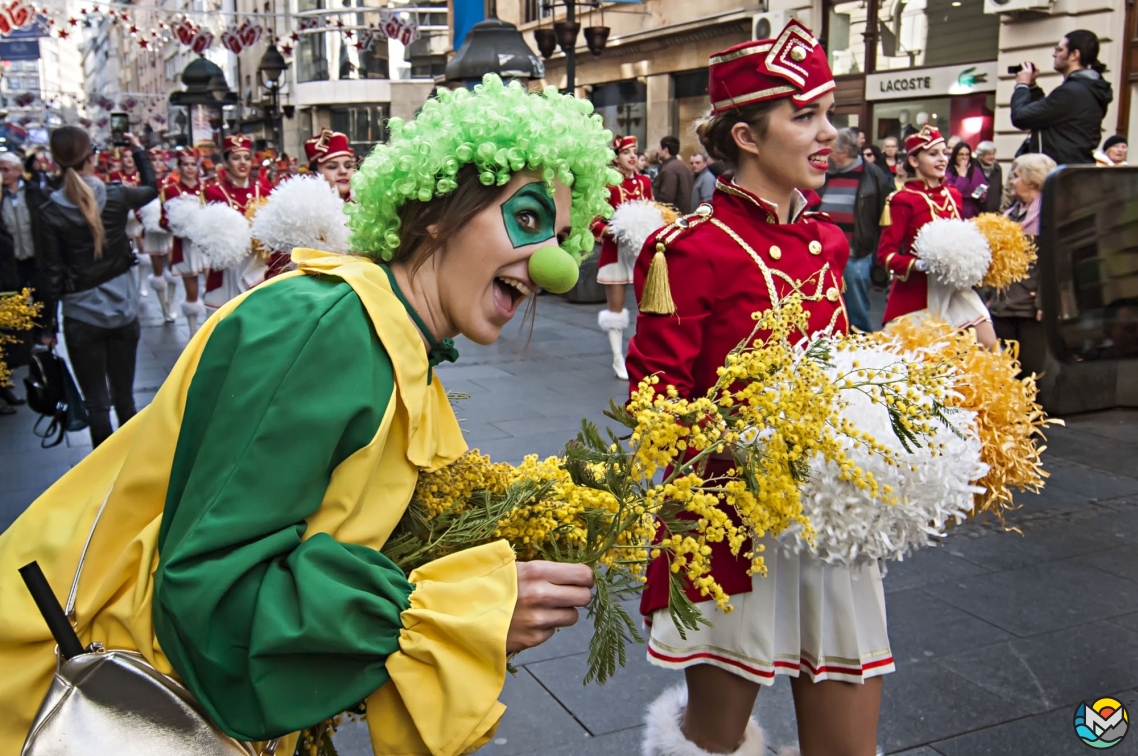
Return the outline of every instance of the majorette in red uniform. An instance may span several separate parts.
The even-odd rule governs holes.
[[[180,307],[186,318],[190,335],[194,334],[204,307],[199,298],[199,287],[198,276],[207,271],[207,264],[202,254],[194,248],[191,241],[174,235],[170,255],[170,269],[173,274],[182,278],[186,291],[186,298]],[[176,155],[177,163],[168,180],[160,189],[160,198],[163,210],[160,224],[163,228],[170,229],[166,213],[166,203],[179,197],[191,196],[204,203],[204,184],[200,179],[196,156],[192,149],[182,149]]]
[[[591,229],[602,245],[598,261],[597,283],[606,286],[607,307],[598,313],[598,326],[608,334],[613,355],[613,369],[618,378],[626,380],[628,375],[625,363],[623,334],[629,323],[629,314],[623,303],[625,287],[632,282],[635,257],[622,256],[607,221],[598,217]],[[651,183],[648,177],[635,172],[637,141],[636,136],[617,136],[612,143],[617,157],[614,165],[625,177],[619,185],[609,185],[609,204],[615,209],[626,202],[653,199]]]
[[[205,202],[226,204],[248,218],[267,195],[261,184],[247,172],[240,185],[235,184],[230,168],[231,162],[237,154],[243,152],[251,167],[252,139],[246,135],[239,133],[226,136],[223,141],[223,163],[216,180],[208,184],[203,191]],[[267,265],[251,252],[245,265],[223,270],[209,270],[206,280],[205,306],[215,309],[262,281]]]
[[[880,263],[890,271],[892,279],[884,315],[885,322],[928,308],[929,276],[918,268],[919,258],[910,252],[913,242],[922,227],[936,218],[960,218],[961,196],[956,188],[942,184],[931,186],[926,180],[919,178],[905,183],[904,187],[891,195],[888,204],[888,216],[883,224],[877,254]],[[907,155],[915,155],[920,151],[942,145],[946,142],[936,128],[926,125],[919,132],[911,135],[904,141]]]
[[[171,323],[176,320],[174,305],[177,278],[171,273],[167,264],[167,259],[172,247],[172,235],[160,226],[160,222],[147,223],[148,216],[152,220],[161,216],[161,199],[155,199],[149,206],[136,211],[135,216],[141,222],[142,250],[150,259],[152,273],[149,277],[149,283],[158,298],[165,322]],[[160,195],[169,178],[165,150],[157,147],[149,150],[147,155],[155,174]]]
[[[641,306],[627,361],[632,388],[649,375],[660,375],[660,385],[674,385],[682,398],[705,396],[729,352],[753,332],[752,313],[766,310],[796,289],[805,295],[810,331],[846,332],[848,323],[841,292],[850,248],[843,232],[824,215],[806,211],[807,200],[795,191],[786,223],[779,223],[778,207],[721,176],[711,201],[649,237],[635,267],[635,291]],[[858,682],[894,669],[885,626],[883,590],[878,566],[854,567],[830,566],[807,554],[793,554],[764,538],[768,577],[747,575],[749,560],[732,557],[727,543],[712,544],[713,577],[732,598],[734,611],[727,615],[689,586],[688,594],[711,624],[681,638],[668,615],[668,564],[662,557],[650,565],[640,609],[650,627],[648,658],[653,664],[675,669],[708,664],[755,683],[772,684],[776,674],[804,675],[816,682],[831,680]],[[804,108],[835,88],[825,51],[805,28],[792,21],[776,39],[744,43],[711,57],[709,91],[713,116],[774,98],[791,98],[793,105]],[[671,690],[650,707],[644,754],[705,753],[674,726],[688,698]],[[652,265],[667,265],[673,312],[644,287]],[[736,754],[764,753],[759,728],[752,722]],[[708,476],[732,464],[712,461]]]

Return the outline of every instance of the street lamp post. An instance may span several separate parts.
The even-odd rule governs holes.
[[[603,25],[603,11],[600,0],[543,0],[551,6],[562,4],[566,10],[565,20],[553,22],[553,35],[543,34],[540,28],[534,32],[544,57],[549,58],[556,52],[551,40],[556,40],[566,58],[566,93],[575,94],[576,78],[576,47],[581,25],[577,18],[577,5],[581,4],[593,8],[601,8],[601,26],[589,26],[584,30],[587,45],[593,56],[599,56],[605,48],[610,30],[609,27]]]
[[[274,43],[270,43],[260,61],[257,71],[260,84],[271,96],[271,107],[270,116],[272,123],[274,146],[278,153],[281,152],[281,112],[279,102],[279,96],[282,85],[282,77],[287,68],[287,63]]]

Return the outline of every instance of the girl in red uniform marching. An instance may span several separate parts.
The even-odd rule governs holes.
[[[207,265],[201,253],[195,249],[190,240],[174,236],[170,255],[171,273],[182,278],[186,296],[181,308],[186,318],[190,337],[197,329],[199,320],[204,308],[199,298],[199,275],[207,271]],[[160,189],[160,199],[163,205],[161,224],[164,228],[169,228],[166,212],[166,203],[178,197],[190,196],[202,201],[203,189],[196,154],[190,149],[182,149],[177,154],[176,172],[171,175],[172,180],[166,182]]]
[[[688,399],[706,395],[729,352],[752,333],[752,313],[766,310],[796,291],[804,295],[810,334],[818,331],[845,332],[849,325],[840,291],[849,249],[844,233],[825,216],[807,211],[802,190],[823,185],[830,147],[838,134],[827,116],[834,103],[834,82],[823,49],[806,28],[792,21],[776,39],[748,42],[711,57],[709,75],[710,115],[698,125],[701,142],[711,155],[734,168],[718,180],[711,203],[651,236],[636,266],[635,287],[641,310],[627,360],[632,386],[652,374]],[[681,637],[668,615],[668,562],[658,558],[650,567],[640,609],[650,627],[648,658],[654,665],[685,670],[686,685],[666,692],[648,708],[643,756],[701,756],[705,754],[765,755],[764,735],[750,715],[759,691],[779,674],[791,676],[801,752],[807,756],[838,754],[874,755],[882,676],[894,668],[887,635],[881,576],[876,563],[852,567],[830,565],[808,554],[792,554],[768,538],[762,540],[768,576],[748,575],[749,559],[733,557],[726,543],[713,544],[712,575],[732,598],[733,612],[725,613],[689,586],[688,593],[710,624]],[[671,298],[645,289],[652,265],[666,264]],[[709,462],[708,477],[727,470],[732,461]]]
[[[597,282],[605,286],[607,308],[598,314],[598,326],[608,334],[613,354],[613,369],[618,379],[627,380],[628,375],[625,363],[623,333],[629,323],[629,314],[624,305],[627,285],[633,281],[634,259],[622,259],[608,223],[603,218],[594,222],[593,231],[602,244],[598,263]],[[609,203],[614,209],[626,202],[653,198],[650,178],[637,172],[637,139],[633,136],[622,137],[618,135],[612,143],[616,156],[613,166],[623,175],[623,181],[618,185],[609,185]]]
[[[255,208],[267,195],[261,184],[252,177],[252,139],[246,135],[239,133],[225,136],[223,142],[223,163],[216,180],[205,187],[203,194],[206,203],[228,204],[231,208],[248,217]],[[218,309],[234,297],[246,291],[263,280],[267,266],[251,253],[247,257],[248,263],[223,270],[210,270],[206,279],[205,306]]]
[[[885,322],[913,313],[930,310],[930,283],[927,264],[912,252],[913,243],[922,227],[938,218],[960,219],[963,201],[957,189],[944,183],[948,162],[945,140],[936,128],[925,125],[920,132],[910,135],[905,142],[909,172],[916,176],[890,197],[887,216],[883,221],[877,256],[881,264],[889,270],[892,278],[884,315]],[[935,312],[954,326],[962,328],[975,328],[978,340],[989,348],[994,348],[997,342],[990,316],[975,297],[964,300],[953,300],[958,304],[947,312]],[[973,302],[977,305],[962,309],[959,304]]]

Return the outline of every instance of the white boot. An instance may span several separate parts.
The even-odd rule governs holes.
[[[679,685],[666,691],[649,706],[645,719],[645,727],[641,752],[642,756],[715,756],[689,741],[683,734],[681,726],[687,703],[687,691],[685,686]],[[729,756],[765,756],[765,738],[762,730],[752,717],[747,724],[743,743]]]
[[[623,336],[623,331],[629,326],[629,314],[627,309],[617,312],[606,309],[598,312],[598,324],[602,331],[607,331],[613,355],[613,369],[616,377],[622,380],[628,380],[628,375],[625,363]]]
[[[198,327],[198,321],[200,316],[204,309],[204,307],[201,301],[184,301],[181,305],[182,311],[186,318],[190,337],[192,337],[195,333]]]
[[[160,275],[151,275],[149,278],[150,287],[154,290],[160,305],[163,317],[166,322],[173,322],[170,302],[167,298],[166,290],[167,290],[165,279]]]
[[[163,276],[166,282],[166,295],[169,312],[166,322],[174,322],[176,319],[176,310],[174,306],[176,299],[177,284],[180,278],[173,275],[168,266],[164,271]]]

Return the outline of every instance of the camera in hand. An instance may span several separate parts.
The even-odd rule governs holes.
[[[129,115],[124,112],[115,112],[110,114],[110,129],[112,140],[112,145],[117,147],[126,146],[130,143],[126,138],[126,134],[129,130]]]
[[[1016,75],[1020,73],[1023,69],[1023,65],[1014,65],[1008,67],[1007,71],[1009,75]]]

